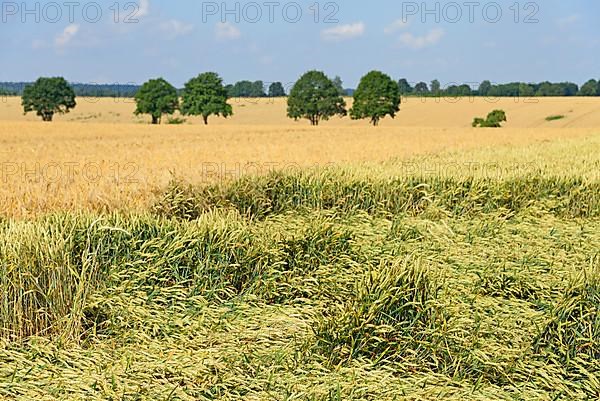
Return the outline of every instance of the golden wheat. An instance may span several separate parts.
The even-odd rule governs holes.
[[[481,99],[463,98],[454,103],[446,99],[407,99],[397,120],[387,120],[378,128],[369,127],[368,122],[334,118],[318,127],[311,127],[304,121],[295,122],[285,118],[285,99],[233,100],[235,115],[232,119],[212,118],[208,127],[194,120],[193,124],[152,126],[132,114],[133,106],[131,99],[79,99],[79,108],[50,124],[40,122],[32,115],[22,116],[18,98],[5,98],[0,104],[0,202],[2,215],[25,216],[53,210],[134,208],[147,206],[157,188],[162,188],[175,176],[193,183],[231,178],[246,174],[261,174],[272,170],[332,164],[389,161],[413,162],[415,158],[441,154],[446,165],[456,159],[466,163],[479,160],[465,150],[487,152],[483,157],[488,164],[507,158],[495,156],[499,149],[536,145],[540,142],[595,137],[600,113],[591,112],[600,106],[600,100],[540,98],[534,104],[505,98],[494,104]],[[495,107],[505,107],[510,118],[505,129],[479,130],[469,127],[472,117]],[[527,163],[541,154],[534,150],[512,157],[512,163]],[[552,122],[544,121],[547,115],[563,113],[568,118]]]

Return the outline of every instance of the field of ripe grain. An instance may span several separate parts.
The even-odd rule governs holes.
[[[598,127],[600,123],[600,100],[596,98],[577,97],[563,98],[480,98],[425,98],[409,97],[403,99],[399,116],[396,120],[386,119],[382,121],[382,127],[427,127],[450,128],[469,128],[474,117],[479,116],[485,117],[493,109],[504,109],[508,116],[507,128],[583,128]],[[78,105],[71,113],[61,116],[56,116],[56,121],[64,121],[86,123],[95,123],[144,124],[150,122],[148,117],[134,115],[135,104],[133,99],[127,98],[108,99],[104,98],[77,98]],[[306,126],[305,120],[296,123],[286,118],[286,99],[280,98],[272,99],[268,98],[258,99],[237,98],[229,100],[234,110],[234,116],[228,119],[211,118],[210,123],[217,126],[247,125],[274,126]],[[0,97],[0,121],[39,121],[33,112],[24,117],[19,97]],[[353,121],[348,118],[341,119],[336,117],[323,124],[333,127],[365,127],[366,121]],[[559,115],[566,118],[554,121],[546,121],[546,117]],[[188,123],[201,124],[201,118],[186,118]],[[349,108],[352,104],[352,98],[346,98]]]
[[[144,208],[154,200],[154,194],[175,177],[193,183],[229,179],[248,174],[262,174],[274,170],[395,160],[410,163],[432,155],[446,155],[446,165],[455,158],[452,154],[479,149],[487,154],[484,158],[490,164],[506,159],[495,157],[495,152],[505,148],[513,149],[548,141],[557,142],[596,137],[600,123],[600,100],[584,98],[556,98],[522,99],[501,99],[495,103],[480,99],[463,98],[453,103],[448,99],[406,99],[398,118],[386,121],[376,129],[364,122],[335,118],[317,127],[310,127],[306,121],[293,122],[285,117],[284,99],[233,100],[235,116],[230,119],[213,118],[208,127],[193,119],[193,124],[152,126],[132,114],[133,105],[130,99],[79,99],[78,109],[48,125],[37,120],[33,115],[23,116],[17,98],[5,98],[0,104],[0,193],[1,215],[28,216],[54,210],[103,210]],[[472,117],[486,113],[497,106],[507,110],[509,120],[505,128],[497,130],[480,130],[469,127]],[[512,161],[513,165],[528,163],[541,155],[530,152]],[[564,113],[565,119],[548,122],[545,117]],[[571,163],[562,163],[560,168],[570,168]],[[437,170],[446,167],[439,165],[427,168]],[[479,162],[474,159],[462,162]]]
[[[491,109],[487,103],[425,104],[410,98],[398,118],[375,129],[364,122],[335,119],[316,128],[286,120],[282,101],[234,107],[236,117],[206,127],[200,124],[149,126],[130,116],[131,106],[103,101],[47,124],[19,116],[16,106],[0,110],[0,374],[0,400],[95,401],[299,400],[316,401],[365,400],[598,400],[600,395],[600,131],[597,99],[540,99],[538,104],[502,103],[510,122],[502,129],[472,129],[470,119]],[[548,122],[546,115],[565,114],[567,118]],[[97,117],[76,119],[89,111]]]

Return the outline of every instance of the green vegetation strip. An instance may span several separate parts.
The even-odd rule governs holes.
[[[167,217],[194,219],[206,211],[223,208],[236,210],[245,216],[263,218],[270,215],[301,210],[333,210],[339,212],[363,211],[375,215],[399,214],[418,215],[424,213],[438,213],[449,216],[460,216],[497,211],[512,213],[536,207],[561,217],[597,217],[600,213],[600,183],[582,179],[534,175],[502,180],[471,178],[439,178],[435,177],[383,178],[366,177],[335,169],[296,172],[291,174],[277,173],[259,177],[248,177],[222,184],[194,187],[174,181],[154,208],[156,212]]]
[[[566,117],[563,115],[554,115],[546,117],[546,121],[550,122],[553,121],[564,119]]]

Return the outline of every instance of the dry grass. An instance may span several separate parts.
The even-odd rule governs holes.
[[[498,160],[494,155],[498,147],[512,148],[544,142],[594,136],[598,131],[600,113],[593,113],[600,105],[598,99],[536,99],[539,103],[515,103],[515,99],[503,99],[493,104],[481,99],[461,99],[455,104],[446,100],[408,98],[397,120],[387,120],[377,130],[366,123],[336,118],[315,129],[303,121],[294,122],[286,118],[284,99],[233,101],[236,115],[230,120],[215,118],[207,128],[201,124],[159,127],[136,123],[132,103],[125,99],[80,100],[77,110],[50,124],[41,123],[32,116],[22,117],[17,98],[7,98],[0,106],[0,164],[1,168],[0,215],[27,216],[53,210],[145,208],[153,199],[153,191],[164,186],[174,175],[192,183],[235,177],[247,173],[264,173],[271,170],[320,165],[394,160],[411,161],[424,155],[443,154],[444,161],[454,160],[452,153],[460,152],[462,159],[474,157],[463,151],[481,149],[489,154],[484,159],[493,162]],[[510,117],[506,128],[492,132],[472,129],[469,125],[473,116],[498,107],[504,108]],[[544,116],[559,113],[568,114],[570,118],[548,125]],[[533,152],[523,155],[521,162],[540,155]]]

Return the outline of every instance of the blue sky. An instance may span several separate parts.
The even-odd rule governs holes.
[[[347,87],[354,87],[362,75],[372,69],[382,70],[397,79],[405,76],[410,82],[440,80],[444,86],[450,83],[478,83],[485,79],[495,82],[522,81],[573,81],[580,84],[591,78],[600,79],[600,4],[597,0],[481,1],[426,1],[408,2],[384,0],[370,2],[351,0],[332,2],[299,1],[216,2],[192,0],[134,0],[135,9],[129,0],[119,3],[112,0],[93,2],[33,2],[2,2],[0,53],[3,61],[0,71],[0,81],[29,81],[41,76],[61,75],[73,82],[116,83],[138,83],[161,75],[179,87],[188,79],[203,71],[217,71],[227,83],[243,79],[291,82],[307,70],[317,68],[332,76],[340,75]],[[130,23],[123,21],[133,12]]]

